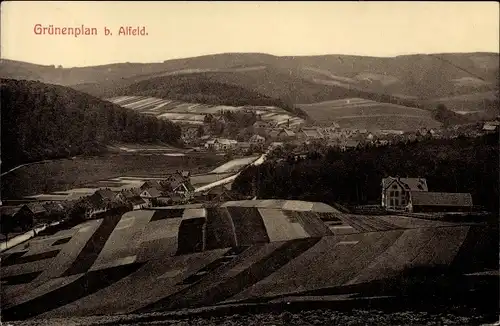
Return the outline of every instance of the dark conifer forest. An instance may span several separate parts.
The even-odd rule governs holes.
[[[472,194],[474,205],[480,205],[491,211],[498,211],[499,193],[499,132],[475,138],[460,137],[453,139],[433,139],[416,142],[405,142],[383,147],[366,147],[342,152],[335,148],[323,148],[323,151],[309,153],[308,158],[296,159],[291,155],[282,161],[270,160],[263,164],[243,171],[233,185],[233,189],[245,194],[257,195],[261,198],[275,198],[317,201],[326,203],[363,204],[379,204],[381,195],[381,179],[388,176],[413,177],[422,177],[427,179],[429,191],[442,192],[468,192]]]
[[[1,121],[2,171],[20,164],[42,160],[74,156],[74,155],[96,153],[102,151],[107,144],[114,142],[144,143],[159,142],[174,144],[180,139],[181,132],[180,127],[169,121],[139,114],[133,111],[66,87],[33,81],[1,79]]]

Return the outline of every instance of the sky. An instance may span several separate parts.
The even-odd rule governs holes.
[[[374,56],[391,56],[420,53],[477,52],[499,52],[499,4],[495,2],[277,2],[195,2],[101,1],[95,2],[77,1],[73,2],[57,1],[4,1],[1,5],[1,35],[0,54],[1,58],[47,65],[60,65],[64,67],[87,66],[123,62],[160,62],[164,60],[227,52],[243,52],[266,53],[277,55],[305,55],[344,54]],[[84,27],[97,29],[97,35],[35,35],[35,24],[58,27]],[[138,36],[117,34],[121,26],[145,27],[148,35]],[[113,35],[104,36],[104,27],[108,27]]]

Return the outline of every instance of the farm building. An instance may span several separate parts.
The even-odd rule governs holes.
[[[406,210],[410,212],[459,212],[470,211],[473,206],[472,197],[470,193],[455,193],[433,192],[410,191],[409,196],[409,201]]]
[[[382,188],[382,207],[392,210],[404,210],[408,203],[409,197],[408,199],[410,191],[416,192],[420,191],[427,192],[428,190],[426,179],[422,178],[406,178],[392,177],[388,177],[383,179],[381,184]]]

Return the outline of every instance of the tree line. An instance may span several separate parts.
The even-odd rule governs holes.
[[[33,81],[2,79],[1,84],[1,122],[2,168],[5,169],[22,163],[99,152],[110,142],[131,142],[135,143],[150,142],[164,142],[172,144],[176,143],[180,137],[181,131],[180,127],[169,121],[137,113],[114,104],[74,90],[70,88]]]
[[[298,159],[290,153],[285,160],[270,160],[259,166],[246,169],[235,181],[232,188],[243,194],[256,195],[260,198],[272,198],[293,199],[357,205],[381,203],[381,179],[388,176],[413,177],[422,177],[427,179],[429,191],[444,192],[468,192],[472,194],[474,204],[482,206],[491,211],[499,211],[499,155],[498,148],[499,132],[475,138],[461,137],[453,139],[434,139],[401,143],[380,147],[364,147],[343,152],[333,147],[320,151],[309,152],[306,158]]]

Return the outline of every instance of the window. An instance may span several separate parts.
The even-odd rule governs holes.
[[[390,191],[390,196],[393,197],[394,197],[395,193],[394,191]]]
[[[399,206],[399,201],[397,198],[395,201],[395,206]]]
[[[397,189],[397,185],[395,183],[392,187],[393,189]]]

